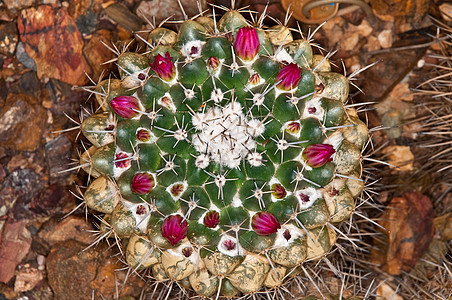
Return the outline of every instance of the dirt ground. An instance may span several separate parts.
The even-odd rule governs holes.
[[[131,276],[124,282],[128,274],[113,249],[103,242],[87,249],[96,236],[96,218],[85,213],[76,185],[84,186],[84,176],[73,171],[61,172],[77,165],[76,158],[83,149],[77,141],[79,113],[82,106],[90,109],[89,94],[78,87],[87,86],[115,68],[113,63],[102,64],[116,55],[105,46],[117,41],[125,44],[134,38],[133,32],[150,28],[145,19],[157,24],[171,15],[175,20],[183,18],[177,1],[169,0],[64,0],[2,0],[0,4],[0,299],[116,299],[121,289],[120,299],[144,299],[153,285],[138,276]],[[353,249],[343,263],[350,274],[345,285],[331,269],[322,271],[324,296],[337,295],[344,285],[343,296],[370,299],[451,299],[452,287],[451,243],[452,239],[452,135],[452,57],[452,4],[438,0],[370,0],[374,17],[359,9],[332,18],[313,35],[319,53],[330,54],[336,71],[348,74],[366,69],[353,76],[350,103],[358,103],[360,115],[370,125],[373,141],[364,156],[365,176],[371,186],[366,196],[373,196],[372,204],[365,207],[357,222],[366,222],[359,237],[361,249]],[[286,13],[280,1],[237,1],[235,5],[259,12],[266,10],[271,17],[284,21]],[[310,295],[320,297],[316,288],[307,284],[293,295],[299,299]],[[196,0],[181,0],[188,15],[196,15],[199,11]],[[313,32],[318,25],[299,24],[304,33]],[[231,2],[219,0],[212,3],[229,7]],[[286,23],[297,28],[296,19],[291,18]],[[266,18],[266,24],[275,25],[271,18]],[[329,260],[342,259],[333,254]],[[340,4],[341,11],[350,6]],[[77,207],[69,217],[62,218]]]

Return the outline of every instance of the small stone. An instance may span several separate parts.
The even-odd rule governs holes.
[[[72,144],[67,136],[61,135],[45,144],[45,149],[48,168],[50,175],[50,184],[58,183],[65,184],[69,184],[70,178],[66,173],[58,173],[68,168],[70,162],[69,158],[71,157],[72,148]]]
[[[57,219],[52,219],[43,225],[41,229],[38,234],[38,237],[45,241],[51,246],[55,245],[56,243],[65,241],[70,240],[75,240],[86,245],[90,244],[93,239],[88,233],[88,231],[92,230],[92,227],[84,218],[72,216],[70,216],[60,221]]]
[[[123,27],[133,32],[140,30],[142,25],[142,21],[137,15],[132,13],[128,8],[121,4],[116,2],[109,2],[105,4],[105,14],[111,19]]]
[[[0,245],[1,243],[0,252],[0,282],[8,283],[14,275],[17,264],[26,256],[30,248],[32,240],[30,232],[27,230],[25,221],[20,221],[16,222],[12,221],[8,221],[5,225],[2,231],[2,235],[0,237]]]
[[[15,292],[24,292],[32,290],[39,282],[43,280],[44,277],[42,272],[39,270],[35,268],[30,266],[29,264],[25,264],[16,274],[16,278],[15,282],[14,287]]]
[[[446,21],[452,21],[452,4],[450,3],[444,3],[440,5],[439,4],[439,9],[442,15]]]
[[[25,169],[18,169],[8,175],[3,185],[3,189],[0,192],[0,198],[5,202],[7,206],[12,206],[12,211],[15,219],[20,219],[29,218],[32,214],[30,211],[30,203],[32,203],[33,199],[37,199],[40,192],[45,188],[46,182],[37,174],[32,170],[27,168]]]
[[[35,62],[27,53],[24,46],[24,43],[20,42],[17,44],[16,51],[16,56],[20,63],[24,65],[25,67],[30,69],[34,71],[37,71],[37,67]]]
[[[22,10],[18,18],[18,27],[22,42],[24,43],[24,48],[28,55],[35,60],[37,67],[37,73],[39,78],[47,77],[54,78],[73,85],[82,85],[86,82],[85,71],[89,73],[90,68],[82,54],[82,50],[84,43],[81,35],[74,21],[69,15],[65,9],[59,9],[46,4]]]
[[[47,259],[46,266],[48,274],[48,281],[54,292],[56,298],[61,300],[70,299],[76,300],[91,299],[92,295],[92,289],[88,284],[95,279],[100,260],[98,251],[82,251],[87,245],[71,240],[57,244],[51,251]]]
[[[13,21],[15,19],[15,15],[13,13],[9,11],[7,7],[3,6],[1,6],[0,9],[0,21],[7,22]]]
[[[101,29],[92,35],[92,38],[88,41],[83,50],[84,55],[93,69],[93,77],[96,81],[99,78],[103,71],[108,71],[109,65],[102,64],[112,59],[114,55],[109,49],[102,44],[102,42],[108,45],[113,38],[111,32],[105,29]]]
[[[344,35],[342,40],[341,41],[341,48],[346,51],[353,51],[358,43],[359,41],[359,34],[356,32],[352,32],[352,33]]]
[[[18,42],[18,35],[16,26],[15,22],[8,22],[8,23],[0,25],[0,54],[5,55],[13,55],[15,52],[16,46]]]
[[[372,35],[368,39],[367,45],[366,43],[367,51],[369,51],[370,52],[378,50],[381,48],[378,38]]]
[[[68,12],[70,16],[74,19],[77,19],[87,13],[88,10],[92,4],[93,1],[89,0],[79,0],[77,1],[69,1]]]
[[[157,0],[153,0],[149,1],[141,1],[136,11],[138,16],[143,17],[149,20],[155,20],[156,25],[163,21],[168,16],[173,16],[173,20],[183,20],[184,18],[177,1]],[[198,5],[197,6],[198,0],[183,0],[183,6],[185,11],[188,16],[199,14]],[[206,5],[204,0],[199,2],[203,3],[201,4],[204,9]]]
[[[28,71],[30,72],[26,72],[21,76],[20,81],[20,86],[22,90],[31,96],[38,98],[40,98],[39,97],[41,93],[41,84],[39,80],[36,75],[36,72]]]
[[[386,29],[379,33],[378,37],[377,37],[381,47],[384,48],[390,48],[392,45],[393,40],[392,35],[392,30],[390,29]]]
[[[4,107],[0,111],[0,142],[4,145],[19,151],[32,151],[36,150],[40,142],[45,126],[47,116],[45,111],[40,105],[36,104],[36,99],[24,94],[9,94]]]
[[[8,9],[12,11],[16,11],[26,7],[32,6],[35,1],[33,0],[5,0],[3,1]]]
[[[366,37],[370,35],[372,33],[373,29],[373,28],[369,23],[367,20],[363,20],[360,25],[357,26],[356,29],[360,36]]]

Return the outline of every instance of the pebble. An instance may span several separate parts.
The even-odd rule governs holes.
[[[116,290],[116,284],[121,285],[128,270],[122,271],[117,271],[122,265],[113,257],[109,257],[112,253],[108,251],[106,243],[102,243],[98,247],[92,248],[88,251],[84,251],[87,245],[73,240],[69,240],[57,244],[52,248],[47,258],[46,265],[48,276],[48,282],[54,292],[56,299],[63,300],[81,300],[92,299],[92,294],[94,289],[94,299],[109,299],[114,297]],[[135,276],[130,276],[127,281],[122,292],[121,296],[138,296],[141,287],[145,283]],[[74,281],[74,275],[78,280]]]
[[[15,274],[16,267],[27,254],[30,248],[32,240],[30,233],[27,229],[25,221],[7,221],[0,236],[0,244],[2,245],[0,248],[0,282],[7,283],[12,279]]]
[[[25,94],[9,94],[6,100],[5,106],[0,111],[0,142],[4,145],[12,149],[22,151],[32,151],[38,148],[45,124],[47,116],[43,107],[36,103],[38,100]]]

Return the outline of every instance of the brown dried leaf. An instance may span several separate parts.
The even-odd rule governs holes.
[[[396,197],[392,199],[381,217],[380,225],[388,231],[382,231],[385,236],[384,241],[376,241],[377,246],[372,253],[372,259],[374,263],[381,265],[382,270],[392,275],[398,275],[403,271],[409,271],[428,248],[434,234],[433,219],[433,209],[429,198],[417,192],[410,192],[402,195],[402,197]]]
[[[397,167],[398,167],[397,171],[409,171],[413,169],[413,164],[414,156],[411,151],[409,146],[403,146],[394,145],[386,147],[381,151],[388,156],[387,162]],[[393,168],[395,167],[390,167]]]

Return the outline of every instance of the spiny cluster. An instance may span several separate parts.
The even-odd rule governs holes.
[[[219,21],[203,16],[183,22],[178,33],[162,27],[153,30],[146,41],[150,51],[145,54],[126,52],[120,54],[116,60],[121,78],[104,80],[95,87],[96,98],[103,111],[84,120],[81,127],[84,135],[93,145],[81,157],[82,167],[94,178],[83,196],[89,208],[104,213],[101,230],[121,240],[126,262],[135,271],[151,267],[155,280],[173,280],[203,296],[221,295],[234,296],[280,286],[287,277],[294,276],[305,261],[319,258],[326,254],[335,243],[338,224],[350,217],[354,209],[355,199],[363,189],[361,177],[361,151],[368,138],[367,128],[358,118],[353,108],[345,106],[349,87],[348,79],[342,75],[332,72],[327,57],[314,55],[309,41],[304,39],[294,40],[290,30],[283,25],[267,28],[251,25],[237,10],[229,10]]]

